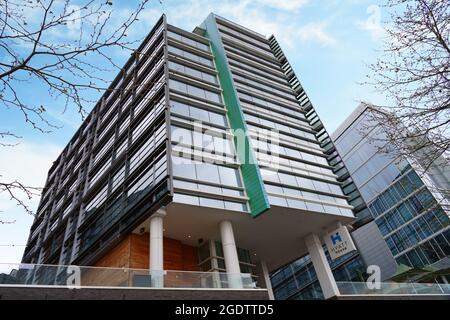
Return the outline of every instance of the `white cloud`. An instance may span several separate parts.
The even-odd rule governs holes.
[[[327,46],[331,46],[335,45],[336,41],[332,36],[328,34],[326,30],[327,24],[324,22],[320,22],[316,23],[310,23],[301,27],[298,31],[298,34],[301,40],[313,40],[317,42]]]
[[[300,8],[305,5],[308,1],[309,0],[258,0],[259,3],[279,9],[284,10],[296,10]]]
[[[211,11],[228,19],[251,29],[266,36],[275,35],[282,46],[294,47],[299,41],[303,41],[302,45],[308,43],[323,45],[328,46],[333,45],[337,42],[327,30],[327,25],[326,21],[311,22],[307,23],[299,20],[298,15],[294,15],[292,11],[300,8],[308,1],[302,0],[292,1],[282,0],[278,1],[274,0],[265,0],[251,1],[247,0],[212,3],[210,1],[196,0],[185,1],[181,6],[167,8],[166,13],[170,23],[189,30],[202,22]],[[275,7],[283,10],[273,10]],[[156,14],[153,10],[152,15]]]
[[[373,40],[381,40],[387,35],[386,30],[380,25],[382,24],[375,24],[368,20],[362,21],[361,20],[356,22],[357,27],[361,29],[362,30],[369,32],[370,35]]]
[[[373,40],[379,40],[383,39],[386,35],[386,30],[383,28],[381,20],[381,10],[379,6],[375,5],[371,5],[366,10],[369,15],[366,20],[358,20],[355,25],[362,30],[369,32]]]
[[[13,147],[2,147],[2,155],[0,158],[0,180],[3,182],[10,182],[17,180],[25,185],[35,187],[42,187],[44,186],[48,170],[63,148],[57,145],[44,143],[40,144],[22,143]],[[9,218],[8,211],[15,207],[17,203],[13,202],[5,191],[0,194],[0,211],[3,211]],[[19,198],[25,201],[31,208],[35,209],[40,199],[36,196],[29,201],[25,194],[19,194]]]

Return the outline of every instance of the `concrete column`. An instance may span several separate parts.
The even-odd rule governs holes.
[[[149,228],[150,238],[150,257],[149,266],[151,277],[152,286],[157,287],[163,287],[164,266],[163,251],[163,219],[166,214],[165,210],[160,209],[150,217],[150,224]]]
[[[328,299],[339,295],[339,291],[330,267],[325,254],[323,250],[321,242],[319,238],[316,234],[311,234],[306,236],[304,240],[306,245],[314,267],[320,285],[325,298]]]
[[[275,299],[271,283],[269,271],[267,265],[265,261],[260,261],[261,270],[264,281],[266,288],[268,291],[269,299],[271,300],[275,300]]]
[[[240,274],[241,274],[236,246],[234,236],[232,224],[230,221],[224,220],[219,225],[220,230],[226,269],[228,276],[229,286],[233,288],[242,288],[242,282]]]

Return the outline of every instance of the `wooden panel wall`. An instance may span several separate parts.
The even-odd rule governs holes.
[[[110,251],[94,265],[100,267],[135,268],[138,269],[149,269],[149,233],[142,234],[144,235],[131,234]],[[197,249],[198,248],[181,243],[181,241],[168,238],[163,238],[164,254],[164,270],[171,270],[199,271]]]
[[[150,234],[146,233],[143,235],[132,234],[129,236],[131,239],[131,244],[130,249],[131,247],[130,258],[130,268],[143,269],[149,269],[149,235]]]
[[[99,260],[95,264],[94,266],[99,267],[109,267],[126,268],[130,268],[130,261],[131,241],[131,237],[127,237],[108,252]]]

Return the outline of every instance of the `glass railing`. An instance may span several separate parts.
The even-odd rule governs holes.
[[[450,294],[450,284],[430,283],[406,283],[386,282],[382,282],[374,288],[369,288],[368,284],[364,282],[337,282],[338,290],[339,288],[340,295],[441,295]]]
[[[49,286],[84,287],[123,287],[146,288],[214,288],[255,289],[256,284],[251,274],[234,274],[218,272],[174,271],[170,270],[158,271],[152,271],[145,269],[114,268],[61,265],[25,264],[0,264],[0,285]]]

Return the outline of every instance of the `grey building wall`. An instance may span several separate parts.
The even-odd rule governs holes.
[[[382,236],[375,222],[371,222],[360,227],[352,232],[353,239],[366,266],[377,265],[381,268],[381,280],[384,281],[394,275],[397,269],[397,264],[392,254]]]

